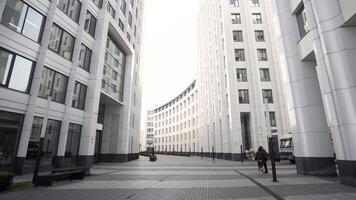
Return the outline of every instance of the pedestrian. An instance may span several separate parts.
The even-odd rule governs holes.
[[[266,173],[268,173],[267,168],[266,161],[267,163],[267,153],[261,145],[258,149],[257,154],[256,152],[255,160],[257,161],[259,173],[261,174]],[[264,171],[263,169],[264,167]]]

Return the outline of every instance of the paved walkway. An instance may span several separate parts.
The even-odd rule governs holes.
[[[244,163],[220,160],[201,159],[197,157],[176,157],[159,155],[157,162],[149,162],[147,157],[142,157],[136,161],[125,163],[105,163],[95,166],[91,171],[93,175],[82,181],[64,181],[56,183],[53,187],[40,187],[17,192],[6,193],[0,195],[0,200],[111,200],[128,199],[132,200],[151,199],[191,199],[195,200],[204,199],[220,199],[271,200],[278,199],[295,200],[300,199],[307,200],[311,199],[324,200],[347,200],[356,199],[356,188],[339,184],[337,178],[320,178],[308,176],[300,176],[295,173],[295,165],[284,163],[278,163],[278,183],[271,182],[271,175],[258,175],[255,162],[248,162]]]

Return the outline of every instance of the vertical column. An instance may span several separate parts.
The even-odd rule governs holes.
[[[333,150],[329,135],[329,129],[327,125],[317,76],[315,68],[316,63],[312,62],[304,62],[300,60],[297,44],[300,38],[298,34],[299,33],[297,21],[295,17],[292,13],[289,7],[289,2],[284,0],[277,0],[276,2],[281,29],[281,35],[278,35],[278,39],[283,41],[282,47],[284,51],[281,55],[286,59],[286,63],[281,63],[282,67],[288,72],[289,80],[286,84],[290,87],[292,94],[292,102],[289,102],[288,108],[291,119],[291,123],[294,143],[294,152],[296,157],[297,169],[298,173],[302,174],[319,175],[334,175],[336,174],[333,156]]]

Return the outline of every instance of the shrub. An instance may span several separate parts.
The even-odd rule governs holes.
[[[13,181],[13,178],[15,176],[11,173],[0,173],[0,191],[4,191],[12,185]]]

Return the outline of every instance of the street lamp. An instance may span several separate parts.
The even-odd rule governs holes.
[[[271,161],[272,172],[273,178],[273,182],[278,182],[277,179],[275,163],[275,156],[273,138],[271,131],[270,121],[269,110],[268,102],[268,98],[265,98],[264,101],[265,105],[266,121],[267,137],[269,150]]]

